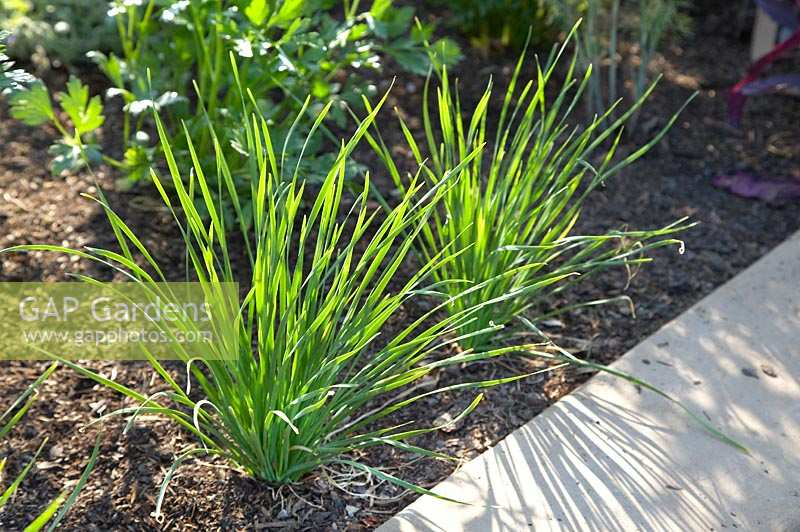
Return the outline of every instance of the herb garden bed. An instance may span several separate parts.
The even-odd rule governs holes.
[[[655,261],[636,275],[625,292],[636,304],[636,317],[621,306],[589,307],[548,322],[548,333],[573,352],[607,364],[782,241],[800,226],[796,208],[740,199],[711,186],[713,177],[742,167],[755,172],[800,177],[800,104],[795,100],[753,100],[745,120],[753,125],[737,132],[726,124],[725,92],[739,74],[748,46],[729,30],[728,2],[707,2],[706,15],[696,21],[696,33],[659,59],[665,78],[645,106],[640,122],[644,130],[656,131],[695,89],[701,92],[660,145],[635,166],[614,178],[585,205],[578,231],[592,234],[623,226],[638,228],[660,227],[686,215],[700,224],[681,235],[687,246],[683,256],[671,248],[654,252]],[[271,488],[228,468],[222,461],[196,460],[181,466],[168,489],[161,526],[152,515],[161,480],[173,462],[173,454],[192,439],[169,422],[143,418],[123,437],[123,420],[103,423],[104,438],[97,466],[64,524],[69,529],[148,530],[158,526],[179,530],[248,529],[356,529],[377,527],[415,497],[356,470],[325,469],[292,486]],[[170,215],[153,195],[113,191],[114,175],[108,169],[67,178],[52,178],[47,168],[46,150],[52,139],[47,130],[28,128],[10,120],[6,108],[0,110],[0,247],[21,243],[66,242],[71,246],[110,246],[114,242],[100,207],[78,197],[96,185],[107,191],[110,202],[166,265],[172,265],[177,276],[185,266]],[[99,427],[81,428],[94,418],[128,404],[118,395],[64,368],[45,384],[24,425],[3,441],[3,446],[32,454],[43,436],[50,440],[12,508],[0,516],[0,529],[20,529],[61,491],[64,480],[77,480]],[[468,459],[485,450],[588,378],[573,370],[562,370],[541,379],[532,378],[485,391],[487,397],[463,423],[422,437],[422,446]],[[362,460],[422,486],[433,486],[453,471],[452,463],[414,458],[387,446],[369,450]],[[64,256],[36,253],[0,257],[0,281],[67,280],[66,273],[84,267]],[[470,51],[452,75],[461,79],[462,98],[472,101],[479,97],[490,74],[501,84],[513,68],[515,57],[482,59]],[[402,416],[433,421],[456,415],[470,402],[473,395],[453,393],[411,406]],[[8,404],[44,369],[40,363],[10,363],[0,376],[0,404]],[[416,116],[423,79],[405,74],[398,78],[390,102],[404,112],[412,129],[421,127]],[[151,369],[141,363],[92,363],[104,374],[152,394]],[[582,301],[620,294],[627,281],[623,270],[596,276],[576,289]],[[489,379],[526,369],[503,361],[470,367],[469,379]],[[395,153],[413,163],[398,132],[386,138]],[[436,376],[439,386],[455,380],[452,368]],[[378,186],[389,184],[378,165],[373,164]],[[403,321],[417,317],[423,311],[410,304]],[[388,80],[377,80],[379,86],[388,87]]]

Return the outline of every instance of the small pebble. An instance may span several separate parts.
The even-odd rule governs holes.
[[[761,364],[761,369],[764,374],[772,378],[777,378],[777,373],[773,367],[767,364]]]
[[[456,431],[460,429],[463,425],[463,419],[453,424],[454,416],[448,412],[444,412],[436,418],[434,422],[434,426],[443,426],[440,430],[446,433],[451,433]]]

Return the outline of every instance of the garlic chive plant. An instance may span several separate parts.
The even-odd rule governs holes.
[[[241,200],[213,128],[208,130],[216,149],[216,180],[208,179],[188,133],[185,138],[194,162],[193,168],[179,168],[160,120],[155,119],[169,170],[169,186],[153,171],[152,178],[181,231],[192,277],[208,287],[207,297],[215,298],[214,283],[237,282],[245,288],[237,321],[237,341],[223,346],[234,351],[221,360],[193,360],[190,353],[179,354],[202,393],[188,392],[169,368],[151,356],[148,361],[167,389],[151,396],[108,379],[76,363],[62,360],[73,369],[134,399],[139,405],[113,413],[127,415],[156,414],[168,417],[196,436],[199,445],[182,453],[176,463],[202,452],[223,457],[254,477],[275,485],[293,482],[323,465],[337,462],[360,467],[412,489],[425,491],[353,460],[351,452],[382,444],[427,456],[444,456],[415,446],[406,440],[441,427],[394,425],[386,418],[420,400],[451,389],[481,389],[527,376],[462,383],[439,389],[415,391],[414,384],[435,371],[504,355],[518,349],[506,348],[447,355],[446,344],[458,341],[457,331],[495,301],[482,301],[459,312],[445,313],[435,307],[389,336],[385,327],[407,301],[427,292],[431,272],[440,271],[461,254],[450,245],[432,254],[405,280],[398,273],[418,234],[427,230],[432,215],[454,184],[448,176],[429,188],[421,178],[410,182],[401,200],[388,212],[369,206],[369,180],[352,203],[342,199],[348,185],[345,174],[348,157],[374,121],[383,99],[342,146],[316,193],[307,194],[298,165],[288,165],[275,147],[266,118],[254,116],[246,123],[247,147],[254,187],[246,203]],[[124,272],[129,280],[158,292],[155,283],[167,277],[145,245],[102,197],[97,197],[118,240],[118,251],[99,249],[74,250],[57,246],[35,245],[11,247],[5,251],[47,250],[78,255]],[[243,232],[227,226],[220,201],[231,201],[242,224],[242,210],[252,209],[253,230]],[[229,248],[243,233],[250,271],[246,279],[235,273]],[[448,174],[453,178],[479,153],[476,149]],[[482,396],[478,391],[462,417],[477,405]],[[323,121],[330,104],[317,117],[311,132]],[[208,218],[201,217],[195,203],[203,202]],[[215,196],[210,183],[220,183]]]
[[[442,194],[442,206],[432,212],[432,222],[416,237],[418,256],[426,264],[444,248],[456,252],[454,259],[440,264],[431,271],[454,317],[481,302],[505,296],[503,301],[484,310],[462,328],[464,348],[482,348],[498,340],[495,327],[506,326],[523,316],[535,321],[587,303],[554,308],[555,294],[601,270],[648,262],[646,252],[661,246],[680,245],[680,241],[667,236],[688,227],[682,219],[661,229],[641,231],[613,231],[599,235],[577,235],[573,230],[584,202],[597,187],[642,156],[659,141],[677,118],[677,113],[660,133],[633,153],[614,160],[625,122],[638,110],[655,85],[616,120],[610,121],[614,107],[581,128],[568,123],[591,78],[591,68],[581,79],[576,78],[574,56],[554,98],[548,97],[558,61],[577,29],[577,24],[561,47],[553,49],[543,69],[537,61],[534,79],[523,84],[520,79],[525,53],[520,57],[507,88],[496,125],[489,118],[493,86],[491,82],[474,108],[464,109],[444,70],[439,75],[441,85],[435,93],[436,111],[428,108],[430,77],[424,91],[423,112],[425,143],[419,144],[401,118],[401,128],[422,172],[434,188],[457,172],[457,178]],[[380,134],[367,137],[389,170],[397,186],[406,194],[414,192],[405,184]],[[496,126],[494,141],[489,143],[488,130]],[[475,289],[459,298],[466,285]],[[487,143],[492,150],[477,151]]]

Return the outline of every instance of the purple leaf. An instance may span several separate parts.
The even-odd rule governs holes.
[[[731,90],[728,97],[729,109],[729,120],[734,126],[738,127],[740,123],[745,102],[747,97],[742,93],[742,88],[758,79],[761,74],[773,63],[793,50],[800,47],[800,27],[784,41],[776,46],[769,52],[757,60],[748,70],[747,75],[736,84]]]
[[[759,7],[780,26],[793,30],[800,27],[800,16],[798,16],[798,6],[800,6],[800,2],[793,0],[755,0]]]
[[[781,74],[758,79],[747,84],[741,87],[741,93],[746,96],[751,96],[769,93],[781,92],[796,95],[800,95],[800,73],[791,73],[789,74]]]
[[[772,203],[783,203],[793,199],[800,199],[800,180],[791,178],[770,178],[759,176],[746,172],[739,171],[734,173],[716,176],[712,181],[713,185],[741,197],[766,201]]]

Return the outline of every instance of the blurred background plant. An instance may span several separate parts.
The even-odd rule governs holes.
[[[16,64],[6,53],[6,42],[9,36],[8,32],[0,30],[0,96],[8,97],[19,91],[23,91],[32,84],[36,82],[36,78],[21,68],[17,68]]]
[[[368,11],[359,12],[359,1],[317,0],[286,0],[234,2],[183,0],[160,7],[152,1],[139,5],[125,1],[113,3],[109,13],[116,20],[123,55],[90,54],[114,86],[107,96],[120,96],[124,102],[123,138],[126,147],[125,162],[133,180],[141,177],[151,157],[144,146],[132,141],[131,134],[140,130],[151,108],[165,113],[169,123],[187,119],[189,132],[199,134],[198,155],[212,157],[205,122],[206,115],[223,133],[223,146],[243,154],[244,133],[237,92],[228,90],[235,84],[230,69],[223,67],[232,52],[237,57],[244,86],[252,88],[258,106],[275,129],[276,142],[283,143],[289,131],[306,95],[312,95],[311,116],[329,101],[335,102],[329,114],[335,126],[343,127],[347,120],[346,105],[358,105],[362,95],[374,94],[375,87],[358,74],[382,68],[385,56],[392,56],[401,67],[416,73],[427,73],[430,63],[422,41],[432,33],[430,26],[412,27],[413,8],[396,8],[390,0],[376,0]],[[288,143],[286,157],[298,160],[300,151],[305,149],[304,176],[319,177],[334,155],[322,153],[325,129],[306,144]],[[432,44],[434,49],[443,51],[443,61],[452,62],[460,55],[457,46],[449,40]],[[179,155],[186,155],[182,132],[171,139]],[[306,130],[310,123],[298,123],[294,126]]]
[[[556,41],[559,32],[567,34],[578,19],[583,19],[582,29],[576,43],[584,72],[591,64],[595,72],[589,83],[586,107],[591,114],[602,114],[619,97],[625,94],[627,86],[634,102],[645,92],[650,80],[649,67],[668,34],[683,35],[690,31],[690,19],[686,12],[690,5],[686,0],[457,0],[450,1],[435,0],[436,4],[447,5],[450,9],[449,24],[466,34],[474,46],[486,52],[493,46],[522,49],[530,31],[530,45],[534,48],[548,48]],[[621,42],[637,42],[630,68],[626,69]],[[638,117],[634,116],[629,127],[634,125]]]
[[[433,26],[415,22],[412,6],[395,7],[392,0],[375,0],[363,11],[359,0],[184,0],[169,2],[138,0],[116,0],[108,4],[107,14],[117,29],[118,51],[92,50],[88,54],[112,84],[105,94],[106,106],[119,97],[122,103],[121,157],[117,159],[99,152],[99,145],[81,136],[93,133],[81,129],[67,110],[76,132],[62,132],[46,91],[37,84],[12,98],[13,114],[32,125],[51,121],[63,135],[61,145],[90,149],[69,158],[62,147],[55,155],[65,155],[51,167],[55,173],[103,160],[122,171],[127,177],[119,183],[127,187],[147,176],[147,169],[159,160],[160,149],[151,139],[150,111],[155,110],[163,115],[177,159],[183,163],[191,163],[182,128],[182,122],[197,140],[196,153],[202,165],[208,168],[216,163],[207,126],[209,120],[217,126],[225,155],[234,154],[229,163],[240,194],[250,194],[252,184],[246,176],[248,157],[240,102],[230,68],[224,68],[232,54],[240,65],[241,83],[252,90],[252,100],[270,123],[277,146],[283,146],[283,158],[301,163],[301,175],[310,182],[321,177],[336,156],[336,137],[329,128],[344,128],[349,118],[348,106],[359,106],[361,97],[373,95],[376,89],[368,80],[369,72],[382,69],[389,57],[402,69],[425,75],[433,63],[452,64],[460,58],[460,49],[451,39],[432,41]],[[332,103],[328,120],[314,135],[299,142],[289,131],[308,132],[314,117],[325,104]],[[102,117],[103,103],[87,96],[85,111]],[[350,164],[350,172],[357,173],[361,168]],[[306,105],[309,112],[299,113]]]
[[[23,70],[15,67],[15,63],[5,54],[5,40],[9,37],[6,32],[0,31],[0,94],[9,101],[11,117],[35,127],[49,122],[62,136],[48,149],[53,158],[51,162],[51,170],[57,174],[64,170],[80,168],[88,164],[100,162],[103,158],[95,138],[95,132],[104,123],[103,108],[99,96],[89,97],[89,89],[75,77],[70,77],[65,92],[58,92],[58,109],[69,117],[70,121],[66,122],[59,118],[51,100],[49,91],[43,83]]]
[[[447,25],[467,36],[474,47],[486,53],[493,47],[520,49],[525,45],[527,35],[530,31],[533,46],[549,46],[557,40],[558,29],[554,26],[548,5],[551,0],[434,0],[434,5],[446,7],[450,10]]]
[[[553,20],[566,32],[578,18],[583,18],[584,22],[577,44],[584,71],[591,65],[595,72],[589,84],[586,105],[590,114],[601,114],[626,92],[622,89],[630,84],[630,94],[633,100],[638,100],[645,91],[650,80],[649,67],[668,34],[682,35],[690,31],[690,19],[686,13],[689,3],[685,0],[546,0]],[[622,51],[619,45],[623,40],[638,43],[633,63],[625,73]],[[628,126],[635,128],[637,115]]]
[[[117,48],[117,31],[113,21],[107,16],[105,3],[94,0],[57,0],[53,1],[33,0],[0,0],[0,30],[8,31],[13,36],[8,43],[8,54],[14,58],[30,62],[39,75],[50,69],[73,64],[86,60],[86,53],[91,50],[100,50],[109,51]]]

